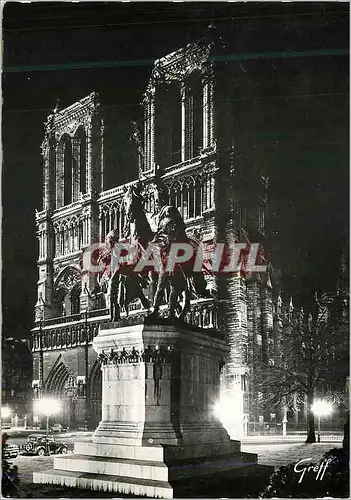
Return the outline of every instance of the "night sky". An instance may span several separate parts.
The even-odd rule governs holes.
[[[270,245],[283,271],[286,294],[292,294],[302,301],[314,291],[332,291],[335,286],[342,250],[348,256],[348,159],[349,143],[348,88],[349,4],[340,2],[320,3],[315,2],[242,4],[214,2],[190,3],[142,2],[122,3],[53,3],[39,2],[24,4],[8,2],[3,10],[3,112],[2,116],[3,172],[2,183],[3,335],[20,337],[28,336],[33,324],[33,310],[36,298],[37,248],[34,212],[42,206],[42,169],[40,146],[43,136],[43,123],[59,97],[61,108],[66,107],[94,90],[99,93],[105,110],[107,172],[106,189],[136,176],[135,155],[129,136],[131,120],[140,121],[142,116],[139,104],[152,68],[152,61],[204,35],[210,23],[215,26],[216,36],[224,41],[226,54],[240,56],[230,63],[236,68],[234,111],[237,115],[237,161],[247,168],[261,163],[268,171],[271,179],[269,229],[271,233]]]

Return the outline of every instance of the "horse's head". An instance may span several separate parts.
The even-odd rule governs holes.
[[[122,202],[126,219],[130,221],[135,221],[140,215],[144,213],[144,200],[142,194],[142,187],[140,183],[128,187],[123,197]]]
[[[114,229],[107,234],[105,238],[105,246],[107,247],[106,250],[108,251],[112,249],[118,240],[118,229]],[[106,252],[105,250],[104,254]]]
[[[160,211],[162,207],[168,205],[168,197],[164,186],[156,183],[155,185],[154,194],[155,211],[158,212]]]
[[[132,222],[134,226],[131,233],[138,239],[140,244],[143,246],[152,239],[152,231],[146,216],[144,205],[144,199],[142,195],[142,185],[140,182],[127,188],[122,200],[122,204],[125,216],[125,225],[126,233],[128,233],[128,227]]]

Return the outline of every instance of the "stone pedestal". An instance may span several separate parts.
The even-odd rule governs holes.
[[[138,325],[118,327],[113,324],[103,325],[92,345],[99,355],[103,373],[102,408],[102,419],[94,434],[91,442],[76,442],[73,456],[55,457],[54,470],[34,474],[34,482],[49,483],[164,498],[172,498],[179,484],[195,476],[211,474],[223,470],[251,465],[257,463],[257,455],[240,453],[240,441],[232,441],[214,413],[214,406],[219,397],[220,372],[227,349],[226,343],[217,331],[196,329],[170,325],[166,322],[157,325],[144,323]]]

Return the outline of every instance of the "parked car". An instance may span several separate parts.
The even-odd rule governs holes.
[[[3,455],[2,455],[4,459],[15,458],[20,454],[19,446],[15,444],[10,444],[6,443],[3,448]]]
[[[48,450],[50,454],[56,454],[60,453],[65,454],[68,452],[68,445],[52,436],[33,434],[28,437],[23,449],[26,454],[44,456]]]
[[[51,432],[56,433],[66,432],[64,431],[68,430],[61,425],[62,424],[57,423],[50,427]]]

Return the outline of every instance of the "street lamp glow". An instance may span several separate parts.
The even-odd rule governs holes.
[[[222,422],[225,418],[227,416],[227,412],[228,408],[223,402],[219,401],[214,405],[214,412],[217,418]]]
[[[7,406],[3,407],[1,407],[1,417],[2,419],[6,419],[10,417],[12,413],[12,410]]]
[[[235,400],[232,396],[228,394],[222,393],[220,399],[215,403],[214,408],[214,412],[217,418],[224,424],[228,419],[231,420],[237,409],[237,405],[235,404]]]
[[[332,413],[333,409],[332,404],[322,400],[316,400],[312,406],[311,409],[314,414],[319,417],[324,416],[330,415]]]
[[[43,399],[36,401],[35,402],[35,409],[36,413],[40,413],[49,416],[53,415],[59,412],[60,412],[61,408],[60,402],[56,399],[52,398],[43,398]]]
[[[315,416],[316,415],[318,419],[318,442],[320,442],[321,436],[321,418],[322,416],[326,416],[331,414],[333,409],[332,404],[322,400],[316,400],[312,406],[311,410]]]
[[[232,439],[236,438],[243,433],[243,423],[242,400],[242,394],[234,388],[230,390],[222,391],[221,392],[219,400],[214,404],[213,409],[214,414],[220,421],[223,425]]]
[[[49,443],[48,439],[49,433],[49,417],[61,411],[61,407],[60,403],[57,399],[51,398],[44,398],[34,402],[34,409],[37,414],[40,413],[46,415],[46,455],[50,455]]]

